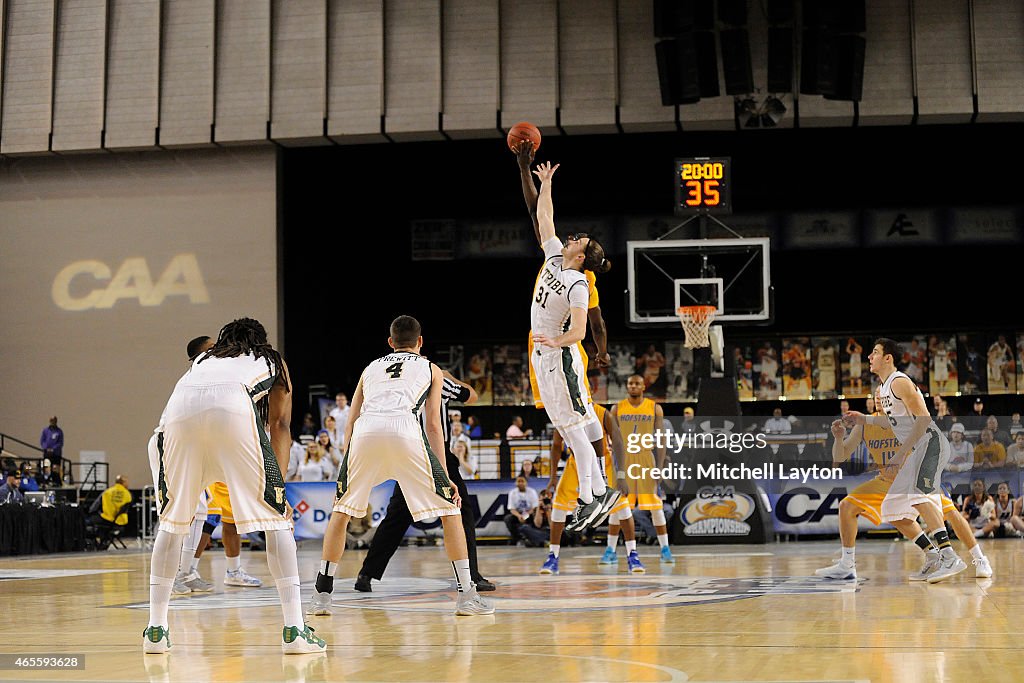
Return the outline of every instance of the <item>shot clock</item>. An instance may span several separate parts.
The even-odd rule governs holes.
[[[675,185],[675,215],[686,216],[697,214],[730,214],[732,210],[731,200],[730,157],[694,157],[675,159],[676,180]]]

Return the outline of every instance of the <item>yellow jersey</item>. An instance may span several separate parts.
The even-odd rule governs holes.
[[[891,430],[866,423],[863,427],[862,437],[864,446],[871,461],[879,472],[879,477],[891,482],[898,471],[892,461],[900,445]],[[878,411],[873,416],[882,415]]]
[[[122,513],[115,519],[115,515],[122,506],[132,501],[132,496],[129,490],[119,483],[106,489],[102,495],[102,506],[101,517],[108,522],[114,523],[118,525],[126,525],[128,520],[126,513]]]

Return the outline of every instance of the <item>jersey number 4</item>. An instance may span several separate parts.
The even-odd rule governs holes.
[[[403,363],[401,362],[397,362],[392,364],[385,369],[385,372],[389,374],[392,379],[396,379],[401,376]]]

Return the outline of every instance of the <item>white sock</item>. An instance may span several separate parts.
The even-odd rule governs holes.
[[[320,573],[326,576],[334,577],[338,567],[338,563],[333,563],[326,560],[322,560],[321,563]]]
[[[855,547],[842,547],[842,554],[841,563],[846,565],[851,566],[855,564]]]
[[[266,549],[268,566],[277,587],[282,605],[285,626],[293,626],[303,630],[304,624],[300,594],[300,584],[295,541],[292,530],[266,530]]]
[[[552,555],[558,559],[560,550],[560,545],[549,545],[549,550]]]
[[[609,532],[607,539],[607,546],[614,551],[616,549],[618,540],[618,535],[617,533],[613,535]]]
[[[230,572],[237,572],[241,569],[240,562],[240,556],[232,557],[226,557],[227,565],[227,570]]]
[[[669,546],[668,533],[664,534],[658,534],[657,537],[659,544],[663,548]]]
[[[983,538],[984,534],[982,529],[974,530],[974,534],[975,538]]]
[[[296,626],[300,631],[304,629],[304,622],[301,603],[299,578],[297,575],[274,580],[279,594],[283,610],[284,626]]]
[[[596,461],[596,454],[592,445],[588,440],[583,430],[576,429],[563,434],[563,438],[573,453],[578,475],[579,485],[579,497],[585,504],[593,502],[593,479],[592,474],[593,466]],[[596,477],[602,477],[599,470]]]
[[[457,583],[457,588],[459,593],[469,592],[472,588],[471,576],[469,562],[468,558],[452,561],[453,570],[455,574]]]
[[[157,626],[168,627],[168,609],[172,586],[175,580],[150,575],[150,611],[149,626]]]
[[[977,545],[970,549],[970,553],[973,558],[980,560],[985,559],[985,557],[982,551],[980,546]]]
[[[635,539],[633,540],[629,540],[625,541],[625,545],[627,550],[627,554],[634,552],[636,548],[637,543]]]
[[[180,550],[185,535],[173,534],[160,529],[154,542],[151,564],[150,587],[150,616],[149,625],[167,627],[168,623],[167,615],[171,592],[177,568]]]
[[[607,488],[602,471],[601,463],[595,451],[592,459],[591,468],[593,487],[593,492],[595,496],[603,496],[606,492]]]
[[[198,569],[201,559],[193,556],[190,561],[188,574],[193,574],[197,573]]]

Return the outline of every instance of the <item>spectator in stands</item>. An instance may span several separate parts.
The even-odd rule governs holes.
[[[330,479],[336,479],[340,471],[341,459],[339,451],[330,440],[330,433],[325,429],[321,429],[317,435],[317,442],[330,462],[331,466],[331,472]]]
[[[465,441],[456,441],[452,448],[452,452],[460,462],[459,470],[462,475],[463,479],[476,479],[478,472],[478,459],[471,451],[469,444]]]
[[[1012,442],[1012,439],[1009,432],[1000,429],[998,419],[995,415],[990,415],[986,420],[985,427],[991,431],[992,431],[994,440],[999,443],[1005,448],[1009,447]]]
[[[1002,467],[1005,463],[1006,459],[1006,451],[1002,444],[998,443],[994,439],[992,430],[985,428],[981,430],[981,441],[975,446],[974,457],[974,469],[990,469]]]
[[[695,412],[692,407],[686,406],[683,411],[683,421],[680,427],[680,433],[691,433],[697,431],[697,425],[695,421]]]
[[[305,455],[299,465],[296,480],[304,482],[325,481],[330,478],[334,470],[334,465],[330,458],[319,442],[315,441],[307,444]]]
[[[478,439],[483,438],[482,428],[474,414],[467,417],[467,432],[466,432],[470,439]]]
[[[984,479],[975,479],[971,485],[971,494],[965,498],[961,506],[961,513],[975,531],[975,537],[987,525],[994,512],[994,504],[991,498],[987,493]]]
[[[40,472],[36,474],[36,479],[37,483],[41,489],[54,488],[60,488],[62,483],[58,474],[52,470],[50,459],[44,459],[42,462],[42,467]]]
[[[32,464],[26,462],[22,469],[22,476],[20,480],[19,488],[22,493],[33,492],[39,491],[40,488],[35,475],[34,469]]]
[[[122,511],[125,505],[131,503],[132,495],[127,487],[128,481],[124,474],[116,477],[114,485],[106,489],[101,496],[101,508],[100,517],[108,523],[123,526],[127,524],[128,520],[126,512]]]
[[[299,468],[305,455],[305,446],[293,436],[289,454],[289,459],[288,470],[285,476],[285,481],[297,481]]]
[[[934,421],[941,431],[948,433],[954,421],[954,417],[950,411],[948,402],[940,395],[936,394],[933,398],[933,402],[935,409],[935,414]]]
[[[1015,465],[1019,468],[1024,468],[1024,431],[1018,431],[1014,436],[1014,444],[1009,447],[1006,451],[1006,465]]]
[[[350,412],[350,408],[346,394],[339,392],[336,396],[336,406],[330,410],[330,415],[336,419],[336,425],[341,434],[344,435],[346,430]]]
[[[471,442],[470,437],[464,432],[465,426],[462,422],[451,422],[451,438],[449,446],[454,451],[455,444],[461,441],[466,445],[467,449],[471,451]]]
[[[328,434],[331,445],[340,452],[344,451],[343,444],[344,433],[337,428],[337,420],[333,416],[329,415],[324,418],[324,429]]]
[[[1019,432],[1024,431],[1024,425],[1021,421],[1021,415],[1018,411],[1011,414],[1011,421],[1009,427],[1010,436],[1013,437]]]
[[[449,420],[452,426],[453,432],[457,423],[459,426],[460,433],[465,432],[465,425],[462,421],[462,415],[460,410],[455,408],[450,408],[448,411]]]
[[[17,503],[25,501],[23,495],[19,489],[19,484],[21,476],[21,472],[16,469],[10,469],[6,475],[6,480],[0,487],[0,504],[9,503]]]
[[[59,474],[62,473],[62,451],[64,443],[64,434],[62,430],[58,425],[58,416],[52,416],[49,421],[49,425],[43,429],[40,438],[40,447],[44,452],[44,457],[50,459],[53,467]]]
[[[520,537],[518,528],[524,523],[535,513],[540,501],[536,491],[528,486],[526,478],[519,476],[516,480],[516,487],[509,492],[506,507],[508,511],[504,518],[505,523],[509,531],[511,544],[515,545]]]
[[[524,477],[528,482],[531,477],[539,476],[534,466],[534,461],[530,459],[524,459],[521,464],[521,467],[516,477]]]
[[[302,425],[300,431],[300,436],[311,436],[315,437],[318,431],[318,429],[312,413],[307,412],[304,416]]]
[[[533,432],[532,429],[523,430],[522,428],[524,423],[522,417],[517,415],[513,418],[512,422],[506,431],[506,437],[508,440],[525,438],[532,436]]]
[[[984,414],[984,403],[981,397],[977,397],[972,405],[972,412],[968,415],[963,417],[963,421],[967,430],[972,431],[979,431],[984,428],[988,418]]]
[[[776,407],[773,411],[773,416],[767,420],[764,425],[764,432],[775,434],[789,434],[792,430],[792,425],[790,421],[782,416],[782,408]]]
[[[965,429],[963,424],[958,422],[952,425],[949,434],[951,451],[950,460],[946,470],[953,472],[971,471],[974,460],[974,445],[965,439]]]
[[[981,531],[980,537],[986,537],[993,534],[996,538],[1017,537],[1024,528],[1024,523],[1014,514],[1019,506],[1010,492],[1008,481],[998,483],[996,494],[993,498],[994,510],[989,522]]]
[[[5,477],[6,473],[14,471],[18,469],[17,465],[13,458],[6,456],[2,458],[2,471]]]
[[[540,502],[533,514],[529,516],[526,522],[519,527],[519,535],[527,547],[545,547],[550,535],[550,517],[552,506],[552,500],[545,489],[545,496]]]

